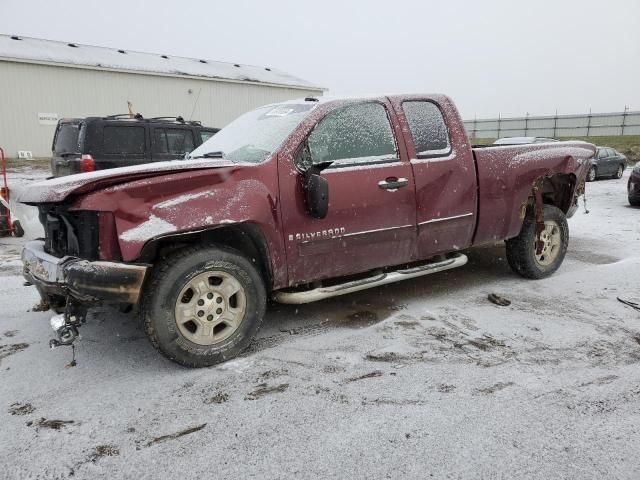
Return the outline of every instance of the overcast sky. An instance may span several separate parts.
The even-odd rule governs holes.
[[[436,92],[451,95],[466,118],[530,114],[569,113],[620,111],[626,106],[640,110],[640,0],[488,0],[484,1],[432,0],[318,0],[314,2],[301,0],[232,0],[222,1],[190,0],[65,0],[0,0],[0,32],[119,48],[276,67],[320,85],[337,94]]]

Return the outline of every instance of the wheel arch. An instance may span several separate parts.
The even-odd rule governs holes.
[[[543,203],[556,206],[566,215],[572,207],[576,188],[576,176],[571,173],[567,174],[561,173],[540,178],[536,183],[541,188]],[[533,191],[531,197],[533,200]]]
[[[222,225],[216,226],[202,230],[172,234],[156,238],[146,243],[142,250],[138,262],[154,264],[159,257],[168,255],[180,249],[198,244],[207,245],[218,245],[230,247],[245,255],[258,269],[264,280],[268,291],[273,286],[273,275],[269,251],[266,240],[259,227],[251,223],[236,223],[238,224]]]
[[[506,238],[513,238],[521,232],[524,225],[525,218],[529,211],[536,212],[536,190],[540,191],[540,197],[542,201],[541,208],[545,205],[551,205],[557,207],[569,218],[577,207],[574,201],[577,185],[577,180],[575,174],[557,173],[556,174],[539,177],[534,183],[526,199],[521,203],[517,227],[511,231],[511,235]]]

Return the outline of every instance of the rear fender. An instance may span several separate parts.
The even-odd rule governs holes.
[[[581,142],[559,142],[555,144],[526,145],[515,147],[495,147],[484,149],[474,149],[479,178],[479,203],[478,222],[473,244],[489,243],[514,237],[519,235],[528,206],[533,207],[534,189],[536,185],[540,186],[544,203],[555,205],[569,216],[575,211],[577,203],[577,193],[581,192],[579,187],[584,181],[595,149],[593,145]]]

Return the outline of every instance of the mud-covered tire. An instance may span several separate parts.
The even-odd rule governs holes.
[[[595,166],[591,166],[587,175],[586,180],[586,181],[591,182],[595,181],[597,178],[597,170]]]
[[[536,254],[536,228],[535,215],[533,209],[528,210],[519,235],[506,241],[506,257],[511,268],[521,276],[531,279],[540,279],[550,276],[559,268],[563,261],[568,247],[569,237],[569,230],[565,215],[559,208],[551,205],[544,205],[544,216],[545,224],[556,225],[559,238],[554,258],[547,264],[541,263]]]
[[[205,367],[226,361],[236,356],[246,349],[259,329],[265,314],[267,296],[264,281],[256,267],[238,251],[227,247],[217,246],[207,246],[182,249],[155,265],[151,276],[144,289],[140,312],[145,331],[153,346],[169,359],[187,367]],[[242,288],[243,296],[243,317],[228,338],[215,343],[206,345],[195,343],[183,333],[190,334],[184,330],[184,325],[178,326],[176,311],[179,301],[183,301],[184,289],[198,277],[205,276],[211,272],[221,273],[231,279],[235,279],[234,283]]]

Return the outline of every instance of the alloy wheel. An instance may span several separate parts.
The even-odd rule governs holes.
[[[542,253],[538,254],[536,249],[535,259],[537,263],[542,266],[547,266],[553,263],[558,256],[561,250],[562,239],[559,225],[554,221],[546,221],[544,230],[540,233],[540,239],[543,243]]]
[[[244,318],[247,305],[245,291],[239,281],[233,276],[226,272],[220,271],[210,271],[198,275],[187,282],[178,296],[175,305],[175,319],[179,332],[187,339],[199,345],[209,346],[222,342],[230,336],[237,330]]]

